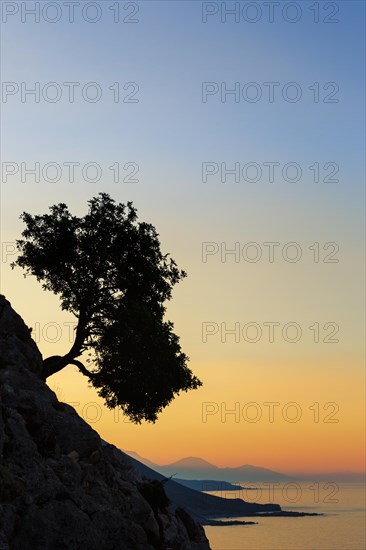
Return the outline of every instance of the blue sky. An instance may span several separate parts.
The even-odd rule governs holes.
[[[360,234],[363,172],[362,155],[364,145],[363,124],[363,2],[339,2],[339,22],[334,24],[312,23],[311,2],[301,2],[302,16],[298,23],[286,23],[276,7],[274,24],[268,22],[267,8],[259,1],[262,17],[257,23],[234,22],[232,17],[223,25],[218,14],[201,23],[201,2],[146,2],[139,3],[138,24],[111,24],[110,2],[101,2],[103,17],[94,25],[83,21],[76,10],[75,23],[68,23],[65,8],[61,21],[54,24],[46,23],[20,22],[20,16],[10,16],[3,26],[3,81],[34,83],[57,82],[63,88],[62,99],[56,103],[20,102],[19,93],[3,105],[3,129],[8,134],[2,150],[3,159],[16,162],[98,162],[103,168],[103,179],[97,184],[80,181],[70,185],[62,179],[57,184],[39,183],[37,201],[44,208],[51,200],[61,200],[66,188],[69,199],[78,204],[102,187],[121,200],[134,198],[141,207],[154,204],[160,211],[163,200],[165,215],[174,217],[175,202],[184,206],[193,223],[201,224],[201,215],[205,217],[205,225],[213,229],[217,226],[207,206],[224,215],[226,204],[252,218],[270,201],[281,215],[302,217],[300,232],[305,231],[306,209],[318,213],[312,220],[318,233],[330,225],[333,232],[340,231],[354,241]],[[201,184],[201,164],[206,161],[227,163],[228,167],[236,162],[298,162],[302,167],[303,177],[299,183],[278,182],[271,186],[264,178],[257,183],[244,182],[221,184],[219,176]],[[223,104],[218,94],[202,104],[202,82],[225,82],[228,90],[238,83],[258,82],[264,95],[258,103],[235,102],[230,95]],[[66,90],[62,82],[98,82],[104,93],[99,103],[83,102],[78,88],[75,104],[68,103]],[[339,164],[341,184],[314,184],[308,168],[316,161],[323,163],[331,161]],[[139,184],[114,184],[109,166],[132,161],[140,165]],[[116,83],[137,82],[139,104],[114,103],[108,87]],[[337,82],[339,103],[315,103],[309,87],[314,83]],[[287,82],[297,82],[304,96],[298,103],[283,101],[280,91]],[[16,208],[7,208],[5,213],[13,217],[18,212],[16,177],[2,190]],[[35,197],[31,176],[21,194],[31,207]],[[267,101],[268,88],[262,82],[280,82],[273,104]],[[321,18],[331,11],[320,3]],[[358,214],[349,224],[350,210]],[[288,3],[282,2],[279,11]]]

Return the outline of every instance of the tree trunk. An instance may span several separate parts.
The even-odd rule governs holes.
[[[46,358],[43,362],[43,369],[41,375],[41,379],[45,380],[50,376],[58,372],[70,364],[76,365],[81,373],[90,378],[94,377],[96,375],[89,371],[80,361],[75,359],[71,357],[68,354],[64,356],[53,356]]]
[[[82,373],[90,378],[94,376],[93,373],[89,372],[83,364],[75,358],[81,355],[84,343],[88,335],[87,326],[89,318],[84,309],[85,308],[81,308],[76,329],[76,333],[75,340],[69,352],[63,356],[53,356],[46,358],[43,362],[43,369],[41,375],[42,379],[45,380],[50,376],[58,372],[70,364],[76,365]]]
[[[52,356],[47,358],[43,362],[43,367],[41,375],[42,379],[45,380],[50,376],[58,372],[64,368],[68,363],[65,356]]]

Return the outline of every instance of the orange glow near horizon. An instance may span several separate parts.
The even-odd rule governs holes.
[[[243,392],[224,391],[218,382],[222,375],[212,376],[206,387],[180,396],[162,413],[155,424],[134,425],[116,411],[108,410],[92,388],[88,387],[86,379],[69,366],[66,371],[58,373],[49,379],[49,386],[58,394],[60,399],[73,405],[76,409],[104,439],[123,449],[134,451],[158,464],[167,464],[188,456],[197,456],[219,467],[234,467],[247,464],[273,469],[285,473],[314,473],[344,471],[363,471],[364,446],[361,435],[363,429],[362,418],[363,405],[361,378],[358,393],[349,396],[349,400],[345,400],[343,393],[345,380],[339,375],[331,395],[327,390],[327,377],[317,381],[317,389],[315,393],[310,382],[301,381],[301,387],[295,382],[284,387],[270,379],[263,385],[259,398],[256,389],[258,381],[254,376]],[[208,377],[207,365],[195,364],[194,372],[204,380]],[[235,365],[226,365],[226,369],[235,372]],[[241,378],[246,379],[245,368]],[[218,364],[214,372],[221,371]]]
[[[347,300],[333,301],[332,293],[326,294],[327,286],[334,284],[329,278],[330,266],[325,266],[324,277],[320,279],[318,266],[266,266],[253,265],[246,269],[246,286],[243,290],[243,268],[235,264],[216,264],[207,279],[204,265],[197,259],[190,264],[189,277],[174,289],[172,301],[168,303],[167,318],[173,321],[184,352],[190,357],[189,367],[205,384],[200,389],[181,394],[162,413],[155,424],[133,425],[115,411],[108,410],[93,388],[88,387],[87,380],[71,365],[47,381],[62,401],[70,403],[104,439],[123,449],[134,451],[158,464],[170,463],[188,456],[198,456],[215,465],[232,467],[249,464],[288,473],[309,473],[364,470],[364,431],[365,381],[362,342],[364,338],[359,302],[360,296],[355,287],[348,289],[347,265],[339,264],[340,275],[346,286]],[[24,278],[20,269],[11,271],[6,264],[3,268],[3,290],[15,309],[33,330],[33,335],[43,355],[63,355],[71,346],[75,319],[68,313],[60,310],[58,297],[44,291],[33,277]],[[219,333],[202,340],[202,321],[215,323],[218,328],[223,321],[231,331],[236,323],[255,321],[262,327],[262,338],[258,343],[236,342],[233,334],[228,334],[224,344]],[[314,343],[311,327],[318,318],[321,327],[328,321],[339,321],[339,343]],[[301,322],[302,338],[298,343],[288,343],[281,335],[281,326],[294,319]],[[174,242],[161,248],[171,250],[179,266],[186,267],[188,257],[184,247],[175,251]],[[275,342],[269,343],[265,320],[278,322],[280,326]],[[269,269],[278,275],[276,286],[266,284]],[[261,301],[249,290],[255,285],[261,288]],[[318,302],[322,298],[325,311],[318,312]],[[308,284],[308,294],[297,291]],[[361,277],[357,271],[357,284]]]

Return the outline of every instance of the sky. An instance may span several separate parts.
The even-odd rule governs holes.
[[[285,472],[363,471],[364,467],[364,218],[364,3],[359,1],[335,2],[231,2],[167,1],[115,2],[75,2],[72,22],[70,2],[2,2],[1,290],[32,329],[43,356],[65,353],[71,344],[73,316],[60,310],[58,297],[42,290],[40,283],[9,267],[16,256],[14,243],[22,231],[21,213],[43,214],[50,205],[65,201],[74,215],[85,215],[88,200],[103,190],[119,202],[133,201],[140,220],[152,223],[159,232],[163,253],[168,251],[189,276],[175,287],[166,318],[172,320],[191,369],[203,382],[202,388],[177,397],[154,424],[135,425],[108,409],[73,365],[47,380],[62,400],[70,403],[107,440],[124,449],[132,449],[157,463],[168,463],[185,456],[199,456],[222,467],[248,463]]]

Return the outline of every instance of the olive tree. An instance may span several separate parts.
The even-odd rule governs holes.
[[[43,288],[59,295],[62,309],[71,312],[77,319],[74,342],[65,355],[44,358],[42,377],[46,378],[71,364],[76,366],[105,400],[108,408],[120,407],[133,422],[140,423],[143,419],[154,423],[157,416],[180,392],[198,388],[202,383],[187,366],[188,358],[181,350],[178,337],[173,331],[173,323],[164,319],[166,308],[164,303],[171,298],[172,287],[186,276],[169,255],[161,253],[159,237],[154,227],[150,224],[138,221],[136,210],[131,202],[119,205],[107,193],[102,193],[88,201],[89,209],[84,217],[74,217],[63,203],[50,207],[50,213],[40,215],[22,214],[21,218],[26,226],[17,245],[19,256],[11,266],[19,266],[42,282]],[[81,358],[83,352],[89,352],[86,361]]]

